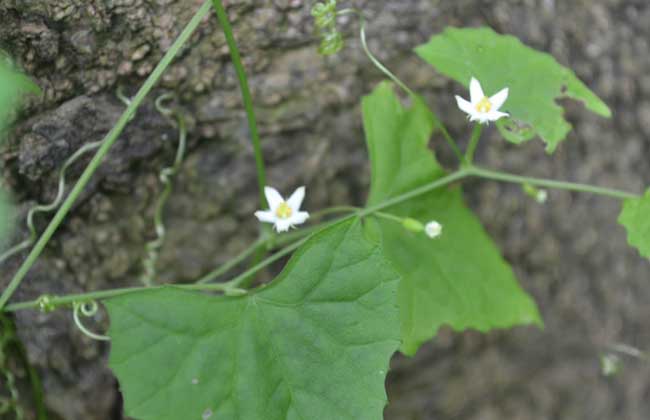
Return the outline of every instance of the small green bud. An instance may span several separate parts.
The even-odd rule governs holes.
[[[45,294],[46,295],[42,295],[37,299],[38,307],[41,312],[45,312],[45,313],[54,311],[56,309],[56,305],[52,302],[53,297],[54,296]]]
[[[332,55],[337,53],[343,48],[344,44],[343,39],[340,33],[336,31],[332,32],[329,32],[322,35],[322,40],[320,45],[318,49],[319,54],[324,55]]]
[[[522,186],[524,193],[535,200],[541,204],[545,203],[548,197],[548,192],[544,189],[539,189],[525,182]]]
[[[405,229],[415,233],[419,233],[423,231],[424,229],[424,224],[419,221],[415,219],[411,218],[404,218],[402,222],[402,224]]]
[[[620,371],[622,366],[620,358],[614,354],[603,354],[600,359],[601,365],[601,370],[604,376],[610,377],[616,375]]]
[[[337,5],[335,0],[331,0],[326,3],[316,3],[313,7],[311,11],[312,16],[315,18],[315,23],[318,29],[325,29],[335,24],[336,13],[336,9]]]
[[[246,295],[248,293],[247,290],[238,288],[232,288],[224,290],[224,294],[225,296],[234,297],[238,297]]]

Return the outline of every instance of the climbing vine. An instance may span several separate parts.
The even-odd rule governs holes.
[[[522,288],[479,221],[463,201],[461,184],[469,178],[518,184],[526,194],[541,203],[548,201],[547,190],[558,189],[594,194],[623,202],[619,222],[628,230],[629,242],[647,258],[650,248],[649,195],[557,180],[535,178],[477,166],[474,155],[486,125],[495,124],[505,141],[521,144],[539,137],[549,153],[553,153],[571,129],[556,99],[568,98],[582,101],[588,110],[608,119],[611,110],[571,71],[547,54],[531,49],[512,36],[499,34],[488,28],[448,28],[415,49],[423,64],[458,82],[456,98],[450,98],[467,117],[471,133],[464,151],[426,101],[373,55],[366,40],[367,21],[362,10],[340,7],[335,0],[315,4],[312,11],[322,54],[331,56],[345,47],[345,37],[338,29],[338,17],[350,14],[358,19],[362,52],[387,78],[360,100],[372,178],[367,203],[361,208],[344,205],[315,211],[302,206],[310,185],[299,186],[290,194],[267,185],[264,159],[248,80],[225,9],[220,0],[205,1],[134,97],[117,92],[127,108],[108,135],[77,150],[60,168],[58,190],[54,202],[33,207],[27,214],[29,237],[1,254],[0,263],[27,249],[32,249],[0,296],[0,309],[7,313],[29,309],[47,312],[67,307],[78,330],[93,339],[111,342],[110,366],[118,378],[127,416],[140,419],[222,418],[271,419],[296,418],[343,419],[380,419],[386,402],[384,383],[390,358],[397,350],[411,356],[445,324],[459,331],[472,328],[482,331],[519,325],[543,325],[536,303]],[[258,239],[239,255],[190,284],[158,284],[156,262],[165,238],[164,211],[186,151],[187,127],[181,109],[170,105],[175,95],[166,93],[155,100],[157,110],[178,130],[175,159],[158,173],[162,189],[154,207],[154,237],[146,246],[140,286],[63,296],[45,295],[28,302],[9,301],[127,124],[201,21],[213,9],[224,33],[240,86],[255,157],[259,190],[259,210],[250,216],[260,222]],[[94,156],[66,197],[66,169],[84,154],[94,152]],[[647,353],[618,344],[602,357],[604,369],[614,371],[619,353],[647,360]],[[256,288],[254,280],[257,272],[289,255],[291,259],[272,282]],[[429,147],[431,141],[444,141],[458,159],[452,168],[443,167]],[[0,356],[0,366],[10,390],[0,409],[12,409],[22,418],[12,377]],[[103,303],[112,321],[108,332],[94,331],[83,322],[95,316]],[[46,229],[38,236],[33,221],[35,213],[56,212]],[[252,261],[250,268],[221,281],[245,261]],[[13,333],[0,343],[1,352]],[[0,107],[16,108],[13,102]]]

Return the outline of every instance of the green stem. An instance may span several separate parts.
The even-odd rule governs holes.
[[[196,13],[150,75],[112,129],[102,142],[102,146],[98,150],[61,206],[41,236],[0,297],[0,310],[4,307],[39,256],[48,242],[64,219],[79,196],[103,160],[138,108],[172,61],[210,10],[210,0],[206,1]]]
[[[247,77],[233,33],[231,26],[221,0],[212,0],[217,16],[225,36],[230,51],[231,59],[237,75],[239,82],[244,105],[247,116],[249,128],[253,146],[257,172],[261,208],[265,208],[267,204],[263,189],[266,185],[266,174],[261,146],[260,138],[256,120],[252,97],[250,91]]]
[[[327,208],[313,213],[310,215],[310,219],[318,219],[330,214],[353,213],[362,210],[361,208],[352,206],[335,206],[333,207]]]
[[[332,222],[319,223],[319,224],[280,235],[273,234],[271,237],[261,238],[256,241],[235,257],[216,269],[205,275],[196,282],[198,284],[204,284],[209,283],[215,280],[220,276],[226,273],[243,261],[247,259],[261,249],[265,249],[270,246],[282,246],[303,238],[327,226]],[[329,214],[333,214],[359,211],[359,208],[350,206],[338,206],[324,209],[311,215],[311,219],[316,219]],[[342,219],[335,219],[334,223],[339,221]],[[259,260],[253,266],[258,265]]]
[[[236,289],[242,286],[258,272],[262,269],[295,251],[309,239],[309,236],[308,236],[288,246],[257,264],[231,280],[222,284],[229,289]]]
[[[506,182],[510,183],[523,184],[527,183],[531,185],[553,189],[566,190],[590,193],[622,199],[638,198],[638,195],[629,192],[583,184],[561,181],[527,177],[475,167],[470,167],[465,169],[466,173],[472,176]]]
[[[215,280],[222,275],[228,272],[242,262],[258,251],[257,250],[267,245],[268,239],[259,239],[256,241],[243,251],[232,259],[200,278],[196,283],[199,284],[203,284],[211,282]]]
[[[374,212],[374,215],[380,218],[398,223],[398,224],[402,224],[404,222],[404,218],[402,217],[396,216],[392,214],[376,211],[378,212]]]
[[[463,162],[463,155],[455,141],[451,136],[446,128],[440,120],[439,121],[436,116],[436,123],[441,131],[443,137],[456,156],[459,162]]]
[[[461,169],[457,171],[422,186],[373,206],[367,207],[358,213],[359,217],[363,217],[396,205],[444,186],[467,177],[470,173],[465,169]]]
[[[355,209],[355,214],[336,219],[330,222],[284,235],[279,238],[274,239],[276,244],[292,241],[300,237],[300,239],[236,277],[226,283],[181,285],[171,286],[140,287],[110,290],[58,297],[49,298],[49,304],[56,306],[71,304],[77,301],[83,301],[104,299],[126,294],[166,287],[175,287],[180,289],[210,291],[221,291],[226,293],[237,289],[254,274],[269,265],[293,252],[308,240],[311,233],[331,223],[336,223],[353,216],[364,217],[380,211],[465,178],[469,176],[520,184],[528,184],[542,187],[592,193],[621,199],[638,198],[635,194],[623,191],[567,182],[526,177],[484,169],[473,166],[468,166],[437,180],[383,202],[359,211],[352,207],[340,207],[335,209],[348,211]],[[39,300],[35,300],[8,305],[4,310],[9,312],[39,307]]]
[[[183,290],[206,291],[218,291],[226,293],[235,289],[250,276],[269,265],[291,253],[303,244],[309,238],[303,238],[273,255],[241,274],[229,281],[224,283],[202,284],[163,285],[147,287],[136,287],[116,289],[56,297],[51,297],[48,304],[53,307],[57,307],[65,305],[71,305],[77,302],[91,301],[112,298],[123,295],[159,289],[166,287],[170,287]],[[30,301],[7,305],[4,310],[7,312],[14,312],[20,310],[38,308],[40,304],[39,299]]]
[[[483,126],[477,123],[474,127],[471,136],[465,155],[465,163],[470,165],[473,163],[475,152],[477,148],[481,135]]]
[[[337,15],[346,15],[351,14],[355,15],[359,18],[360,26],[360,38],[363,50],[372,63],[383,73],[402,89],[404,92],[413,97],[417,97],[416,93],[411,89],[375,57],[370,50],[367,43],[366,34],[366,20],[361,11],[353,8],[346,9],[343,9],[337,12]],[[443,137],[461,163],[463,160],[463,156],[455,140],[453,139],[444,125],[436,116],[435,118],[436,124],[442,133]]]

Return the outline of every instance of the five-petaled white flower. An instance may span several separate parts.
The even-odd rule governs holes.
[[[304,223],[309,217],[309,213],[304,211],[299,210],[305,195],[305,186],[300,187],[285,201],[284,199],[276,189],[267,186],[264,190],[267,201],[269,205],[270,209],[266,211],[256,211],[255,215],[261,222],[272,223],[277,232],[284,232],[297,225]]]
[[[470,83],[470,102],[457,95],[455,96],[459,108],[468,114],[470,121],[477,121],[482,124],[491,121],[496,121],[501,118],[510,115],[499,110],[508,97],[509,89],[505,88],[490,97],[486,96],[483,91],[480,82],[472,76]]]
[[[441,235],[442,231],[442,225],[436,221],[431,221],[426,224],[424,229],[427,236],[428,236],[433,239]]]

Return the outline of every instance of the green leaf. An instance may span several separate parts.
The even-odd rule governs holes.
[[[10,122],[11,118],[26,96],[30,93],[38,94],[41,90],[28,77],[13,69],[9,64],[4,61],[0,54],[0,132],[2,132]]]
[[[457,330],[473,328],[483,331],[523,324],[542,324],[534,301],[519,286],[511,269],[505,262],[475,216],[464,205],[459,187],[432,192],[390,208],[390,213],[423,221],[436,220],[444,226],[442,236],[431,240],[424,233],[408,232],[401,224],[383,219],[375,219],[382,238],[382,247],[387,258],[402,276],[398,294],[402,331],[402,352],[413,355],[421,343],[433,337],[442,325],[449,325]],[[368,205],[371,206],[440,178],[444,173],[427,146],[434,124],[429,111],[421,98],[412,98],[413,105],[409,108],[402,107],[389,84],[384,83],[363,100],[364,125],[372,163],[372,185]]]
[[[416,48],[417,54],[443,74],[468,87],[471,77],[478,78],[487,96],[509,86],[509,96],[502,109],[510,113],[511,119],[500,119],[497,125],[506,139],[515,143],[522,143],[538,134],[546,144],[547,152],[551,153],[570,131],[571,125],[563,118],[563,109],[555,100],[563,98],[571,98],[582,101],[589,110],[604,117],[611,117],[611,110],[577,78],[574,72],[560,65],[552,56],[527,47],[514,37],[497,34],[491,28],[447,28],[443,33],[433,36],[429,42]]]
[[[29,93],[38,93],[40,90],[31,80],[24,75],[12,69],[0,50],[0,146],[4,138],[5,131],[11,120],[25,96]],[[8,202],[6,194],[0,190],[0,248],[4,246],[7,233],[10,232],[12,215],[11,212],[11,207]]]
[[[399,346],[399,318],[396,303],[398,276],[387,264],[378,245],[366,240],[360,221],[346,221],[318,233],[299,249],[276,280],[268,286],[243,297],[216,297],[169,288],[119,297],[106,301],[111,320],[112,350],[109,363],[120,381],[127,415],[140,419],[201,419],[203,414],[215,413],[211,418],[259,420],[302,419],[336,420],[345,419],[381,419],[386,400],[384,383],[390,357]]]
[[[644,196],[638,198],[626,199],[623,204],[623,208],[618,220],[626,229],[628,237],[628,243],[632,246],[638,249],[642,257],[650,258],[650,190],[648,190]]]

